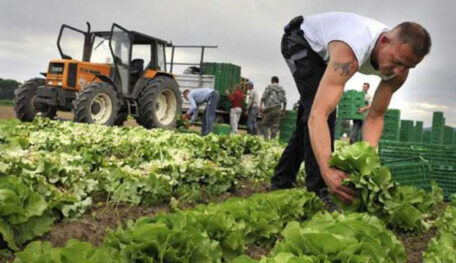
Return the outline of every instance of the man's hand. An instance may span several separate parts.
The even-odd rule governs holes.
[[[355,195],[355,191],[349,187],[342,185],[342,180],[348,178],[348,176],[342,171],[337,169],[331,168],[329,168],[325,174],[322,174],[322,176],[327,185],[330,192],[336,195],[339,199],[343,201],[343,202],[350,203],[353,201]]]
[[[229,90],[227,89],[225,89],[225,95],[229,96],[230,94]]]
[[[362,108],[358,108],[357,112],[359,113],[363,113],[364,112],[364,108],[360,107]]]

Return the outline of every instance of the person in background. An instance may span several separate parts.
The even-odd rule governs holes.
[[[346,82],[357,72],[368,75],[375,75],[381,78],[373,99],[372,104],[365,119],[363,130],[363,140],[368,142],[372,147],[377,147],[383,128],[383,118],[393,95],[405,82],[411,70],[417,66],[429,52],[431,47],[431,37],[425,28],[415,22],[404,22],[392,28],[370,18],[347,12],[329,12],[306,17],[300,16],[293,19],[285,26],[281,44],[282,53],[294,79],[300,95],[297,126],[282,154],[271,181],[271,190],[293,187],[297,173],[303,161],[305,162],[306,177],[305,184],[308,191],[315,192],[323,201],[329,197],[328,190],[341,200],[348,203],[353,201],[356,193],[353,189],[341,183],[349,176],[342,171],[328,166],[334,146],[334,129],[336,117],[336,107],[342,96]]]
[[[183,96],[185,100],[189,101],[190,107],[187,112],[187,113],[182,116],[182,119],[186,120],[190,119],[190,122],[193,123],[196,121],[198,114],[198,109],[199,105],[206,103],[207,104],[203,115],[202,122],[201,135],[204,136],[208,135],[212,130],[216,115],[216,110],[219,99],[219,94],[216,90],[209,88],[199,88],[191,91],[187,89],[183,92]]]
[[[235,135],[238,131],[238,126],[242,111],[242,105],[244,101],[245,97],[245,95],[243,91],[242,90],[240,85],[236,85],[235,89],[231,95],[227,89],[226,91],[226,95],[228,95],[231,103],[230,114],[230,119],[231,133]]]
[[[247,113],[247,130],[248,134],[255,135],[256,133],[256,123],[258,112],[259,112],[260,100],[258,92],[254,89],[254,84],[251,80],[247,83],[247,87],[249,91],[248,103],[247,108],[246,115]]]
[[[287,102],[285,90],[279,84],[279,79],[276,75],[271,78],[271,84],[267,86],[262,96],[260,104],[260,110],[263,114],[263,119],[261,127],[261,132],[265,139],[274,139],[277,135],[281,118],[284,113],[286,109]],[[269,138],[269,128],[271,131],[271,135]]]
[[[357,120],[353,120],[353,130],[352,134],[350,138],[350,143],[353,143],[357,141],[361,132],[364,121],[363,119],[359,120],[358,118]],[[366,83],[363,84],[363,92],[365,93],[365,97],[364,102],[365,100],[365,106],[358,109],[358,113],[362,114],[363,113],[368,110],[371,106],[372,96],[368,93],[369,87],[370,89],[370,84],[366,82]]]

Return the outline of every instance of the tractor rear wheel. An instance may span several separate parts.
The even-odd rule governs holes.
[[[96,123],[111,126],[116,125],[116,121],[119,122],[120,101],[117,93],[111,85],[103,82],[97,82],[89,85],[82,90],[74,101],[74,121],[85,123]]]
[[[177,83],[173,78],[165,76],[158,76],[147,83],[140,93],[138,99],[139,115],[136,119],[138,123],[146,128],[160,128],[171,129],[176,127],[176,122],[178,117],[181,113],[182,105],[182,97]]]
[[[14,97],[16,115],[19,120],[27,122],[33,120],[36,115],[52,119],[56,116],[57,111],[57,107],[50,105],[42,105],[44,104],[37,105],[36,101],[37,97],[37,87],[45,85],[45,80],[40,78],[35,78],[25,82],[25,83],[15,90],[15,99]]]

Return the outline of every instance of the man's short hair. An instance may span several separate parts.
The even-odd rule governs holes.
[[[279,78],[277,76],[273,76],[271,79],[271,82],[274,83],[279,83]]]
[[[411,46],[413,51],[415,55],[419,57],[423,57],[429,53],[431,46],[431,39],[430,35],[426,29],[419,24],[412,22],[404,22],[393,28],[399,30],[398,34],[398,38],[401,43],[405,43]]]
[[[366,86],[370,87],[370,84],[368,82],[364,82],[363,85],[368,85]]]
[[[183,91],[183,94],[187,94],[191,91],[188,89],[187,89]]]

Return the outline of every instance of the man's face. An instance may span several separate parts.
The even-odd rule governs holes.
[[[405,73],[410,69],[415,67],[417,64],[421,62],[422,58],[415,55],[412,49],[409,44],[402,43],[394,37],[382,41],[381,48],[379,52],[378,63],[380,73],[385,76],[397,75],[401,75]]]
[[[188,92],[186,92],[184,93],[183,94],[184,99],[188,101]]]
[[[369,85],[367,84],[363,84],[363,90],[364,92],[368,92],[369,88]]]

